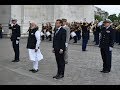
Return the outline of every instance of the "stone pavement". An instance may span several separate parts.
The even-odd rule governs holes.
[[[28,56],[28,52],[26,48],[26,44],[27,40],[26,38],[20,40],[20,62],[16,63],[10,62],[14,59],[13,57],[14,55],[10,40],[6,38],[2,39],[0,39],[0,85],[119,85],[120,83],[120,46],[116,45],[115,44],[115,48],[113,50],[112,69],[111,73],[105,74],[99,72],[102,68],[102,61],[99,48],[98,47],[93,45],[92,38],[89,42],[87,49],[89,51],[83,52],[82,53],[81,46],[81,41],[78,42],[78,44],[72,44],[73,41],[70,41],[71,44],[69,46],[69,62],[66,66],[65,71],[65,77],[62,79],[58,80],[54,80],[52,77],[55,75],[56,75],[57,68],[54,54],[52,52],[52,43],[47,41],[42,41],[41,44],[41,48],[40,46],[44,58],[43,60],[39,62],[39,72],[35,73],[28,72],[30,71],[28,70],[32,68],[32,63],[29,59]]]

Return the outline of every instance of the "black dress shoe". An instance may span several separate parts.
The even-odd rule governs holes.
[[[56,79],[60,79],[64,77],[63,75],[60,75],[55,78]]]
[[[30,69],[29,71],[34,71],[34,69]]]
[[[104,70],[103,70],[99,72],[104,72]]]
[[[99,72],[105,73],[109,73],[111,71],[106,71],[103,70]]]
[[[19,62],[21,60],[17,60],[14,62]]]
[[[76,43],[78,42],[74,42],[72,43]]]
[[[38,68],[37,70],[33,70],[32,72],[34,73],[38,72]]]
[[[85,51],[87,50],[83,50],[81,51]]]
[[[59,76],[58,73],[55,77],[54,75],[53,78],[55,78]]]
[[[109,73],[111,71],[105,71],[102,73]]]
[[[14,62],[15,62],[15,60],[11,61]]]
[[[19,62],[21,60],[14,60],[11,62]]]

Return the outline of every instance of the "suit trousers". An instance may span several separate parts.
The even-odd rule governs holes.
[[[112,53],[113,52],[109,51],[109,47],[105,47],[107,48],[100,48],[102,58],[103,62],[103,70],[106,71],[111,71],[111,65]]]
[[[58,70],[57,73],[59,75],[64,75],[65,67],[64,52],[64,50],[62,54],[59,53],[59,50],[55,50],[55,54],[57,65]]]

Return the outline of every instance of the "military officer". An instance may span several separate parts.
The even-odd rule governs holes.
[[[14,52],[15,52],[15,57],[13,61],[11,62],[19,62],[20,61],[19,56],[19,43],[21,34],[20,31],[20,27],[17,23],[17,19],[12,19],[12,23],[13,25],[12,27],[10,23],[9,25],[9,29],[12,29],[12,34],[10,39],[11,39]]]
[[[112,23],[110,19],[107,19],[103,22],[104,26],[101,30],[100,45],[99,44],[100,49],[103,62],[103,70],[100,72],[105,73],[109,73],[111,70],[111,65],[112,55],[112,51],[114,44],[114,31],[111,26],[111,22]]]
[[[46,39],[48,39],[49,37],[49,41],[52,41],[52,27],[50,23],[47,23],[46,26]]]
[[[42,31],[41,29],[42,36],[41,34],[42,41],[43,41],[45,37],[45,33],[44,29],[45,31],[45,27],[42,23]]]
[[[86,51],[86,47],[88,42],[89,37],[88,33],[89,35],[88,26],[89,28],[90,24],[87,25],[84,21],[82,27],[81,25],[82,31],[82,51]]]
[[[117,42],[119,46],[120,44],[120,25],[119,25],[115,28],[117,29],[116,34],[116,44]]]
[[[69,63],[68,62],[68,45],[70,37],[70,29],[67,24],[67,19],[62,19],[63,23],[63,27],[66,31],[66,41],[65,46],[66,44],[66,50],[64,54],[66,54],[64,56],[65,60],[65,64]]]
[[[101,32],[100,25],[99,27],[97,23],[96,27],[95,36],[95,45],[99,45],[99,38],[100,30]]]
[[[81,28],[78,22],[75,26],[77,38],[77,40],[80,40],[81,38]]]

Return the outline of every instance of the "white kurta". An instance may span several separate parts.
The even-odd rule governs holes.
[[[36,31],[35,36],[37,41],[36,45],[36,49],[38,49],[37,53],[36,51],[35,53],[35,49],[28,49],[29,55],[29,59],[33,61],[37,61],[35,60],[39,61],[43,59],[43,56],[41,52],[39,46],[40,48],[40,41],[41,43],[40,38],[40,31]]]

